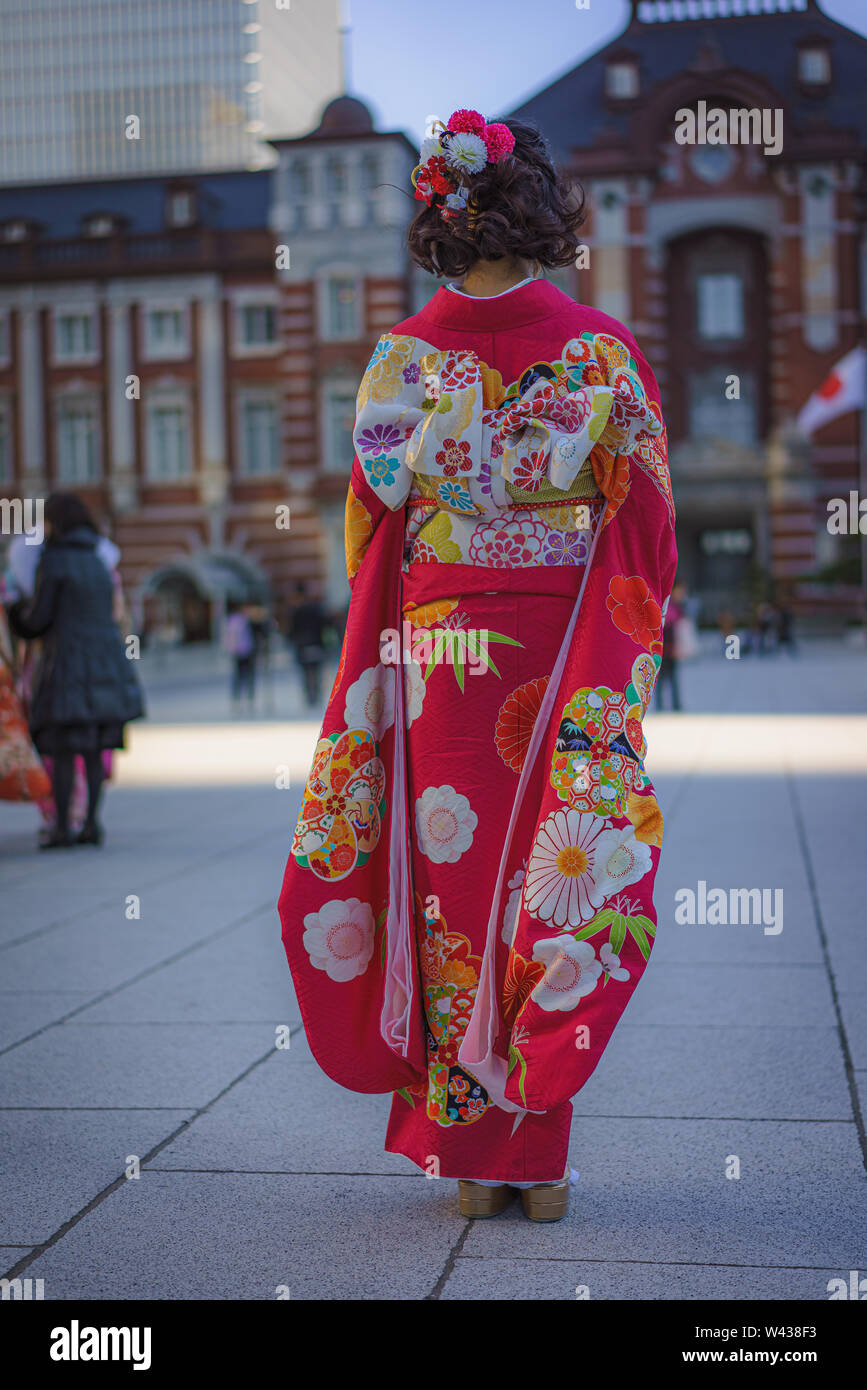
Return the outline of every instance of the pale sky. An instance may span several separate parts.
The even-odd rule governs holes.
[[[399,129],[420,141],[428,114],[446,119],[454,108],[468,105],[490,116],[510,109],[610,41],[625,28],[630,10],[627,0],[591,0],[589,9],[577,9],[574,0],[427,0],[347,0],[351,29],[348,89],[368,104],[378,129]],[[867,0],[820,0],[825,14],[867,36]]]

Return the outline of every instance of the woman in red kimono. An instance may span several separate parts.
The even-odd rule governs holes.
[[[426,141],[413,179],[421,207],[409,232],[409,251],[425,269],[464,280],[438,289],[425,308],[381,336],[361,382],[346,516],[347,567],[352,596],[343,648],[305,791],[280,898],[283,937],[310,1046],[324,1071],[350,1090],[394,1093],[385,1149],[406,1155],[429,1175],[458,1178],[464,1215],[493,1215],[522,1187],[524,1210],[534,1220],[560,1220],[568,1204],[570,1102],[594,1070],[649,958],[656,926],[652,895],[663,821],[644,763],[643,723],[660,662],[663,616],[676,571],[674,516],[658,387],[629,330],[606,315],[576,303],[541,276],[541,269],[574,261],[582,213],[555,173],[540,135],[522,122],[489,125],[476,111],[460,110]]]

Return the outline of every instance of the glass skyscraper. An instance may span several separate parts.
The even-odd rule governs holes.
[[[62,0],[0,0],[0,184],[265,166],[274,158],[263,137],[300,134],[313,125],[324,103],[341,90],[339,0]]]

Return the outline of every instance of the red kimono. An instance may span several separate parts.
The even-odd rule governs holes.
[[[352,596],[343,648],[305,791],[280,898],[283,938],[310,1046],[324,1071],[350,1090],[394,1093],[386,1145],[434,1175],[519,1181],[556,1181],[565,1168],[572,1099],[592,1073],[649,958],[656,928],[652,896],[663,821],[644,763],[643,721],[660,661],[663,616],[676,572],[674,513],[658,387],[632,337],[620,323],[573,301],[544,278],[488,300],[439,289],[427,306],[380,338],[360,386],[346,518],[347,567]]]

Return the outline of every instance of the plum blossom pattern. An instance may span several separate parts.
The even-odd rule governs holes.
[[[599,836],[595,846],[597,864],[600,871],[600,881],[607,896],[616,891],[639,881],[651,867],[651,856],[648,844],[639,840],[636,836],[634,826],[630,824],[624,828],[610,827]]]
[[[390,487],[397,479],[400,462],[397,457],[388,457],[384,454],[378,454],[374,457],[367,457],[362,460],[362,465],[369,482],[374,487]]]
[[[649,649],[651,653],[662,651],[662,612],[660,606],[651,594],[646,580],[641,576],[615,575],[610,581],[606,604],[615,626],[643,648]]]
[[[620,965],[620,956],[615,954],[609,942],[602,945],[599,951],[599,958],[606,976],[620,982],[626,982],[630,977],[630,971]]]
[[[543,552],[543,564],[555,566],[568,565],[581,565],[586,563],[589,547],[589,531],[566,531],[550,529],[546,537]]]
[[[516,871],[508,881],[509,893],[503,915],[503,923],[501,931],[501,939],[507,946],[511,945],[516,919],[520,909],[522,888],[525,876],[526,860],[524,866]]]
[[[372,908],[357,898],[344,900],[335,899],[327,902],[316,912],[306,914],[304,920],[303,944],[314,967],[325,972],[330,979],[338,983],[344,983],[364,974],[373,954],[375,927]]]
[[[443,442],[443,449],[436,452],[436,460],[446,477],[455,477],[459,472],[468,471],[472,465],[470,454],[471,445],[465,440],[459,442],[449,436]]]
[[[366,669],[347,691],[344,718],[346,724],[370,729],[379,742],[394,723],[395,713],[394,667],[381,662],[374,666]],[[419,663],[413,659],[403,663],[405,714],[407,728],[421,714],[426,688]]]
[[[595,989],[603,968],[596,956],[593,946],[588,941],[579,941],[567,934],[535,942],[532,958],[545,964],[545,974],[533,990],[530,999],[547,1012],[573,1010],[583,998]]]
[[[435,863],[456,863],[472,844],[474,831],[478,823],[478,816],[471,808],[468,799],[448,784],[438,787],[427,787],[415,804],[415,821],[420,851]]]

